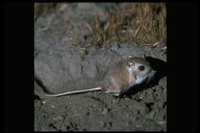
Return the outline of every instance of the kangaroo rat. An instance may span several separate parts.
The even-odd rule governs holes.
[[[54,94],[49,94],[45,92],[41,95],[46,96],[53,96],[51,97],[57,96],[61,96],[65,95],[81,93],[86,92],[97,91],[101,90],[105,92],[106,93],[110,93],[114,95],[115,96],[120,96],[123,94],[122,93],[126,92],[132,87],[137,84],[139,84],[146,80],[146,79],[149,80],[152,78],[155,73],[155,71],[151,68],[150,63],[143,58],[142,58],[130,56],[126,59],[118,62],[110,67],[106,73],[104,79],[103,79],[101,87],[92,88],[88,89],[72,91]]]

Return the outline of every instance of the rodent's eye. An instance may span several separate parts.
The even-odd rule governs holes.
[[[144,66],[139,66],[139,70],[143,71],[145,68]]]

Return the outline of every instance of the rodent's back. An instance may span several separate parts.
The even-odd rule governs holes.
[[[106,91],[109,90],[113,91],[114,92],[121,91],[124,87],[124,89],[128,88],[130,79],[132,77],[132,80],[135,80],[133,79],[134,77],[132,76],[130,76],[130,74],[128,70],[127,69],[126,60],[122,61],[121,61],[116,64],[115,64],[109,68],[103,80],[102,85],[102,90]]]

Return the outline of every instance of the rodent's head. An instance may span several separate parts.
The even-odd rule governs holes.
[[[147,77],[150,78],[155,74],[155,72],[151,67],[149,62],[142,58],[136,57],[132,57],[128,59],[127,62],[127,68],[129,72],[130,73],[132,74],[133,73],[137,84],[139,84],[147,78]]]

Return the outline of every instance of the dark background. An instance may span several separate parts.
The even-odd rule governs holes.
[[[34,39],[33,32],[34,28],[32,13],[33,15],[33,3],[3,3],[3,54],[3,107],[3,126],[5,131],[23,131],[33,130],[34,122],[33,117],[34,119],[33,91],[27,88],[33,87],[34,67],[34,59],[32,51],[34,50],[32,45],[26,45],[31,43],[29,41]],[[197,70],[197,57],[197,3],[168,3],[167,6],[168,11],[167,16],[167,27],[168,25],[167,35],[168,51],[167,62],[168,60],[168,73],[167,71],[168,78],[167,93],[168,99],[167,116],[167,127],[169,132],[170,130],[177,131],[197,131],[197,85]],[[17,103],[15,102],[17,98]]]

